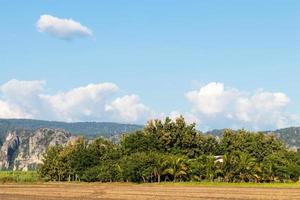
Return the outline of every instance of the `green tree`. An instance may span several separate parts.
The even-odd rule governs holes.
[[[59,155],[63,148],[61,147],[63,146],[53,146],[48,148],[43,157],[44,157],[42,161],[43,163],[40,167],[38,171],[40,176],[45,179],[51,181],[55,181],[59,180],[59,163],[60,163],[59,159]]]
[[[119,164],[121,168],[122,176],[125,181],[138,182],[151,182],[155,181],[155,166],[156,162],[155,158],[152,154],[144,152],[138,152],[127,156],[123,156],[119,163]]]
[[[238,160],[237,171],[239,175],[239,179],[243,182],[247,182],[251,181],[257,177],[258,165],[257,167],[256,159],[252,157],[248,154],[243,152],[238,152]]]
[[[163,174],[169,176],[175,183],[177,180],[181,180],[180,181],[187,177],[188,167],[187,163],[187,159],[184,157],[175,156],[171,155],[170,157],[169,155],[163,165],[164,165],[165,170],[164,168]]]

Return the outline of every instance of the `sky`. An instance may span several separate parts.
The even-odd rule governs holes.
[[[219,128],[245,128],[253,130],[264,130],[300,125],[300,95],[299,91],[300,57],[300,0],[243,0],[213,0],[209,1],[189,0],[100,0],[77,1],[65,0],[29,0],[25,1],[9,0],[0,0],[0,118],[27,118],[64,121],[107,121],[142,124],[151,119],[162,119],[168,115],[173,119],[182,114],[188,122],[196,122],[199,129],[204,130]]]

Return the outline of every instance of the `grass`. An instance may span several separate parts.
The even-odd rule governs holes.
[[[278,183],[235,183],[215,182],[204,181],[200,182],[172,182],[150,183],[140,183],[142,184],[134,183],[123,183],[119,182],[113,183],[102,183],[94,182],[96,183],[75,182],[51,182],[55,184],[78,184],[87,185],[91,184],[100,185],[106,184],[117,185],[119,184],[124,185],[147,185],[152,186],[150,185],[169,186],[188,186],[211,187],[239,187],[268,188],[300,188],[300,182]],[[26,172],[20,171],[0,171],[0,183],[39,183],[43,182],[36,171],[30,171]]]
[[[15,183],[27,183],[25,182],[31,183],[36,182],[40,182],[41,180],[39,177],[38,173],[35,171],[30,171],[26,172],[20,171],[0,171],[0,183],[4,183],[8,182]]]
[[[165,186],[186,187],[222,187],[227,188],[225,187],[236,188],[287,188],[293,189],[294,188],[299,188],[300,190],[300,183],[293,183],[295,182],[287,183],[236,183],[214,182],[172,182],[150,183],[143,183],[121,182],[115,182],[107,183],[93,182],[89,183],[85,182],[47,182],[47,184],[72,185],[83,185],[81,186],[92,185],[96,186],[98,185],[115,186],[119,185],[128,186]]]
[[[300,188],[300,182],[279,183],[235,183],[215,182],[175,182],[177,183],[170,182],[162,182],[158,184],[160,185],[173,186],[194,186],[213,187],[244,187],[263,188]]]

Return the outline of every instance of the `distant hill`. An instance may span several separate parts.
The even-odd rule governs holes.
[[[71,123],[51,121],[36,120],[26,119],[0,119],[0,138],[2,138],[8,131],[13,130],[19,129],[34,130],[41,128],[62,129],[66,130],[74,135],[84,135],[90,138],[97,136],[111,137],[123,133],[138,130],[144,127],[140,125],[128,124],[124,124],[104,122],[81,122]]]
[[[118,138],[119,135],[123,133],[135,131],[143,128],[143,125],[125,124],[114,123],[106,122],[81,122],[71,123],[51,121],[36,120],[26,119],[0,119],[0,147],[1,145],[1,139],[6,135],[8,131],[19,129],[34,130],[42,128],[59,129],[63,129],[75,135],[83,135],[89,138],[93,138],[97,136],[101,136],[114,138]],[[300,148],[300,127],[291,127],[289,128],[280,129],[272,131],[262,131],[263,133],[270,134],[275,134],[279,138],[283,140],[289,147],[295,147]],[[224,129],[216,129],[211,131],[206,132],[206,134],[211,134],[215,136],[222,136]]]
[[[285,144],[289,147],[293,147],[300,148],[300,127],[290,127],[288,128],[280,129],[272,131],[260,131],[266,134],[273,134],[277,136],[280,139],[285,142]],[[206,132],[206,134],[210,134],[221,137],[225,129],[217,129],[210,131]]]
[[[290,127],[288,128],[280,129],[273,131],[266,131],[265,133],[272,133],[276,135],[281,139],[290,147],[295,147],[300,148],[300,127]]]
[[[222,136],[225,129],[216,129],[209,131],[205,132],[205,134],[210,134],[214,136],[218,136],[218,137]]]

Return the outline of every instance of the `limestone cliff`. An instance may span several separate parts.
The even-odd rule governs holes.
[[[5,140],[0,150],[0,170],[21,170],[25,171],[33,169],[36,169],[37,165],[42,162],[42,157],[46,150],[49,146],[58,145],[63,145],[72,139],[71,134],[61,129],[52,129],[45,128],[41,129],[38,129],[34,131],[19,130],[15,131],[9,131],[6,136]]]

